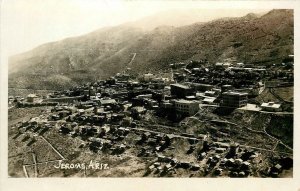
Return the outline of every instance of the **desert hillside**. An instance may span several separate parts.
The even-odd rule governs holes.
[[[90,81],[106,78],[123,70],[127,67],[131,67],[133,72],[145,72],[167,68],[171,63],[191,60],[206,59],[211,63],[230,59],[250,64],[263,65],[268,65],[274,63],[281,63],[284,58],[290,54],[294,54],[293,50],[294,38],[294,22],[292,10],[272,10],[266,14],[259,16],[251,14],[238,18],[225,18],[203,23],[201,22],[179,27],[169,26],[160,26],[150,30],[140,28],[132,23],[124,24],[119,26],[101,29],[82,36],[66,39],[61,41],[44,44],[28,52],[11,57],[9,61],[9,87],[44,89],[59,89],[68,87]],[[133,57],[135,55],[134,60],[130,62]]]

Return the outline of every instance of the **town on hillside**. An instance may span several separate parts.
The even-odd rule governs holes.
[[[293,118],[294,56],[288,54],[282,63],[263,66],[248,64],[234,60],[225,60],[215,63],[210,63],[206,60],[194,60],[170,64],[166,70],[136,75],[132,74],[130,68],[107,79],[95,81],[61,91],[54,91],[43,93],[33,90],[27,95],[10,94],[8,99],[9,111],[9,176],[14,177],[292,177],[293,171]]]

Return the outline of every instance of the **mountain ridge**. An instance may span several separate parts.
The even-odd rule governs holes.
[[[273,10],[263,15],[248,14],[243,17],[227,18],[218,19],[204,23],[202,22],[180,27],[168,26],[160,26],[150,30],[146,30],[132,26],[122,25],[97,30],[86,35],[68,38],[61,41],[48,43],[40,46],[28,52],[10,58],[9,65],[9,87],[33,88],[42,87],[56,89],[68,87],[86,82],[105,78],[122,71],[126,68],[132,57],[133,53],[136,53],[136,57],[130,66],[134,72],[145,72],[162,69],[166,69],[171,63],[176,62],[201,59],[207,59],[212,63],[229,58],[235,59],[245,63],[262,64],[268,64],[273,62],[280,63],[285,56],[289,54],[293,54],[293,43],[294,39],[293,32],[294,24],[292,10]]]

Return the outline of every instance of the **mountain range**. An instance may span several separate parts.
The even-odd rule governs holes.
[[[128,23],[113,27],[103,28],[85,35],[66,39],[60,41],[44,44],[30,51],[9,58],[9,87],[43,89],[60,89],[74,86],[87,82],[103,79],[122,71],[129,67],[133,73],[150,72],[160,71],[168,68],[170,63],[179,62],[184,62],[192,60],[207,59],[211,64],[229,59],[249,64],[264,65],[281,62],[288,54],[294,54],[294,21],[293,10],[276,9],[262,15],[248,14],[242,17],[224,18],[206,22],[189,23],[185,26],[155,25],[150,23],[152,19],[146,18],[140,21]],[[149,22],[148,26],[144,24]]]

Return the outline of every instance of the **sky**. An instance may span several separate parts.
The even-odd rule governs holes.
[[[113,26],[127,22],[135,21],[153,14],[170,10],[184,10],[205,8],[204,4],[200,4],[196,1],[166,1],[127,0],[123,1],[114,0],[3,0],[1,2],[1,27],[2,43],[5,48],[7,55],[12,55],[27,51],[39,45],[49,42],[60,40],[69,37],[81,35],[91,32],[102,27]],[[231,16],[243,16],[249,12],[261,12],[261,10],[239,10],[220,11],[220,13],[205,17],[206,19],[222,17],[226,17],[230,13]]]

